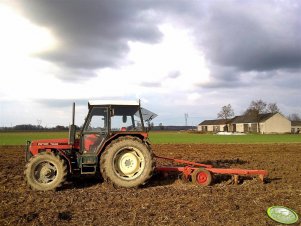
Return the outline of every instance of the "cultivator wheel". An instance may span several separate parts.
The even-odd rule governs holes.
[[[44,152],[37,155],[31,158],[27,164],[24,172],[26,181],[29,186],[34,190],[40,190],[42,191],[53,190],[59,187],[63,184],[66,179],[67,173],[67,168],[66,163],[60,156],[50,152]]]
[[[105,180],[110,181],[115,185],[122,187],[136,187],[145,183],[152,175],[155,167],[155,163],[152,151],[140,140],[140,139],[128,136],[119,138],[111,143],[106,149],[102,155],[100,161],[101,173]]]
[[[201,168],[194,170],[192,174],[191,173],[192,182],[197,185],[203,186],[207,186],[211,185],[212,181],[212,176],[210,172],[209,171],[202,168]]]

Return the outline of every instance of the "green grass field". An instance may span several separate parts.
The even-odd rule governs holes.
[[[286,134],[276,135],[263,135],[259,134],[237,135],[222,135],[202,134],[182,132],[154,132],[150,134],[150,139],[153,143],[157,144],[172,143],[213,143],[217,144],[238,143],[246,144],[263,143],[301,143],[301,135]]]
[[[19,145],[26,144],[26,140],[49,139],[54,138],[67,138],[68,136],[68,132],[0,132],[0,145]]]
[[[202,134],[182,132],[150,132],[150,139],[151,143],[156,144],[175,144],[180,143],[184,144],[193,143],[213,143],[217,144],[238,143],[246,144],[263,143],[301,143],[301,135],[288,134],[280,135],[258,135],[254,134],[246,135],[220,135]],[[0,145],[21,145],[26,143],[26,140],[46,139],[57,138],[68,138],[68,132],[0,132]]]

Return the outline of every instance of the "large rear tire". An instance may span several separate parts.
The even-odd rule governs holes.
[[[115,185],[119,187],[127,187],[125,188],[136,187],[145,184],[152,175],[155,167],[155,163],[154,156],[150,148],[139,139],[134,137],[127,136],[125,137],[121,137],[111,143],[105,150],[101,157],[100,164],[101,171],[103,178],[107,181],[111,181]]]
[[[67,168],[66,163],[60,156],[50,152],[44,152],[37,155],[31,158],[27,164],[24,172],[26,181],[29,186],[34,190],[46,191],[50,190],[54,190],[59,187],[65,182],[67,174]]]

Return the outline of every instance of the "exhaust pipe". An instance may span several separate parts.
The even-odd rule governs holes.
[[[75,141],[76,128],[75,123],[75,103],[74,101],[72,108],[72,123],[69,127],[69,132],[68,143],[71,145],[73,145]]]

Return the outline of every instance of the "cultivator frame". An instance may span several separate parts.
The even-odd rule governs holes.
[[[234,184],[238,184],[239,180],[239,176],[258,176],[261,182],[264,182],[264,178],[269,174],[266,170],[243,169],[233,168],[216,168],[212,165],[195,162],[179,159],[164,157],[155,155],[156,159],[160,159],[182,164],[184,166],[157,166],[156,169],[157,172],[165,173],[176,172],[182,173],[182,179],[186,181],[191,181],[196,184],[202,186],[206,186],[211,185],[213,181],[212,174],[231,175]]]

